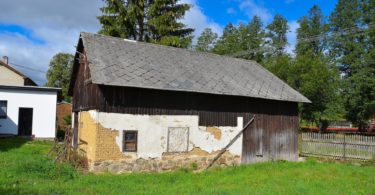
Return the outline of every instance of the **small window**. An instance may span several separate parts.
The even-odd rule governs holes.
[[[7,118],[7,101],[0,101],[0,118]]]
[[[123,136],[123,151],[126,152],[136,152],[137,150],[137,131],[124,131]]]

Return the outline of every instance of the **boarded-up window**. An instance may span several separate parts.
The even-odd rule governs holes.
[[[123,151],[128,152],[136,152],[137,150],[137,131],[124,131],[123,134]]]
[[[189,128],[187,127],[170,127],[168,130],[168,139],[167,152],[186,152],[188,151],[189,133]]]
[[[0,118],[7,118],[7,101],[0,101]]]

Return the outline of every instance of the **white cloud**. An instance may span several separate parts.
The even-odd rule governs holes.
[[[256,15],[260,17],[262,20],[263,21],[267,23],[271,21],[273,16],[269,10],[263,6],[261,2],[260,1],[250,0],[245,0],[240,3],[240,10],[244,12],[249,18],[250,19],[254,16]]]
[[[189,27],[195,29],[194,33],[194,37],[193,44],[195,43],[197,38],[205,28],[210,28],[216,33],[220,36],[222,34],[223,28],[217,23],[205,15],[201,7],[199,7],[197,0],[183,0],[180,2],[184,3],[188,3],[192,5],[193,7],[186,13],[184,19],[181,21],[184,23]]]
[[[299,27],[299,23],[295,20],[293,21],[289,21],[288,23],[290,30],[291,31],[287,33],[287,37],[289,44],[286,49],[287,49],[287,52],[291,54],[294,54],[294,50],[297,42],[297,30]]]
[[[49,62],[53,55],[60,52],[74,53],[80,31],[97,32],[100,26],[96,16],[100,14],[99,8],[103,5],[103,1],[83,0],[78,1],[74,0],[55,1],[45,0],[14,0],[12,1],[0,1],[1,12],[0,13],[0,23],[5,24],[13,24],[21,26],[31,30],[32,36],[44,42],[42,44],[38,43],[19,33],[0,33],[0,56],[4,55],[9,56],[10,63],[13,63],[44,71],[47,71]],[[45,83],[45,74],[14,66],[19,70],[29,76],[39,84]]]
[[[96,17],[101,14],[99,9],[104,4],[102,0],[66,0],[62,1],[42,0],[10,0],[8,1],[0,1],[0,24],[13,24],[21,26],[31,30],[33,36],[44,43],[38,44],[28,38],[29,37],[18,33],[8,33],[0,32],[0,56],[4,55],[9,56],[11,62],[39,70],[47,71],[50,59],[58,52],[74,53],[80,31],[92,32],[96,32],[100,29],[100,25]],[[186,14],[183,20],[188,26],[195,29],[194,35],[195,39],[199,36],[203,29],[208,27],[220,35],[222,32],[222,27],[204,14],[202,9],[198,4],[197,0],[183,0],[182,2],[193,4],[193,6]],[[45,83],[45,74],[21,68],[16,66],[17,69],[29,76],[39,84]]]

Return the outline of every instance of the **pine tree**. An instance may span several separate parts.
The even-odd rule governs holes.
[[[254,60],[260,63],[263,59],[263,55],[264,51],[262,49],[264,42],[265,37],[265,33],[261,19],[257,16],[254,16],[250,22],[246,25],[241,24],[238,28],[239,38],[239,43],[241,47],[241,50],[240,54],[236,56],[245,59]]]
[[[129,20],[128,13],[125,3],[121,0],[105,0],[106,6],[105,6],[101,8],[100,9],[103,14],[103,15],[97,17],[102,26],[102,27],[99,31],[100,35],[101,34],[118,37],[127,38],[128,38],[134,34],[134,29],[135,25]]]
[[[275,15],[273,22],[268,25],[267,28],[268,31],[266,35],[269,41],[265,45],[266,50],[264,62],[264,66],[270,71],[284,81],[288,82],[290,75],[290,69],[292,64],[292,60],[291,56],[287,53],[285,49],[288,44],[286,35],[289,29],[286,19],[280,15]]]
[[[241,49],[240,45],[238,43],[238,30],[232,23],[228,23],[224,29],[223,31],[223,35],[220,37],[215,46],[213,49],[213,52],[217,54],[223,55],[227,55],[239,52]]]
[[[318,55],[322,53],[326,48],[326,40],[325,36],[328,30],[327,25],[325,18],[322,13],[321,9],[315,4],[309,11],[309,15],[303,17],[298,21],[300,26],[297,30],[297,36],[298,40],[299,40],[295,50],[298,55],[302,55],[311,50],[313,55]]]
[[[348,35],[355,37],[365,36],[365,46],[363,50],[358,52],[356,56],[363,56],[363,62],[361,59],[357,60],[351,59],[352,55],[351,54],[346,58],[343,59],[347,61],[346,67],[350,70],[348,75],[345,78],[346,84],[344,89],[345,99],[345,104],[347,111],[347,118],[356,124],[360,129],[362,131],[366,130],[368,119],[375,116],[375,30],[374,26],[375,22],[375,0],[368,0],[366,1],[362,1],[361,8],[362,6],[361,13],[356,15],[363,15],[362,21],[355,21],[359,24],[364,24],[362,28],[364,28],[363,34],[355,35]],[[361,46],[354,46],[351,48],[360,48]],[[359,44],[363,44],[360,41]]]
[[[205,28],[202,32],[200,36],[198,37],[197,41],[197,45],[195,46],[195,50],[200,51],[206,52],[210,52],[213,48],[215,46],[218,35],[215,33],[209,28]]]
[[[362,60],[363,62],[363,56],[365,49],[366,45],[364,36],[361,32],[364,26],[363,21],[363,8],[360,2],[362,0],[339,0],[334,10],[331,14],[329,19],[330,21],[330,31],[332,35],[330,39],[330,53],[333,59],[336,63],[342,73],[346,76],[350,76],[355,70],[358,65],[359,67]]]
[[[271,40],[270,44],[273,49],[276,52],[271,52],[276,55],[280,55],[284,54],[286,46],[288,44],[286,35],[289,30],[288,22],[284,17],[280,15],[276,15],[274,18],[272,23],[267,26],[268,32],[268,36]]]
[[[261,19],[257,16],[254,16],[252,20],[246,25],[244,23],[240,23],[237,28],[230,23],[224,28],[223,35],[219,39],[212,52],[219,54],[224,55],[229,55],[234,57],[257,61],[258,62],[262,62],[264,55],[263,47],[265,38],[265,33]]]
[[[191,7],[187,4],[178,4],[176,0],[104,0],[106,4],[105,6],[101,8],[103,15],[98,17],[98,18],[103,28],[98,32],[101,34],[149,42],[178,47],[188,47],[191,43],[193,29],[189,28],[179,21]]]
[[[148,17],[149,33],[151,34],[150,38],[151,42],[159,43],[159,44],[185,48],[191,45],[192,38],[191,34],[194,30],[190,28],[186,28],[186,25],[178,21],[184,17],[186,11],[187,11],[192,7],[188,4],[177,4],[178,0],[152,0],[150,4],[148,11],[147,9]]]

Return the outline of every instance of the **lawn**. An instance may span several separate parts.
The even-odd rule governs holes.
[[[220,169],[215,169],[199,173],[194,173],[184,170],[166,173],[111,175],[113,174],[82,174],[75,171],[68,165],[55,165],[45,156],[53,145],[49,142],[36,141],[32,142],[14,138],[12,139],[0,139],[0,194],[323,194],[375,194],[375,166],[357,166],[341,163],[320,163],[314,160],[296,163],[288,162],[274,162]]]

